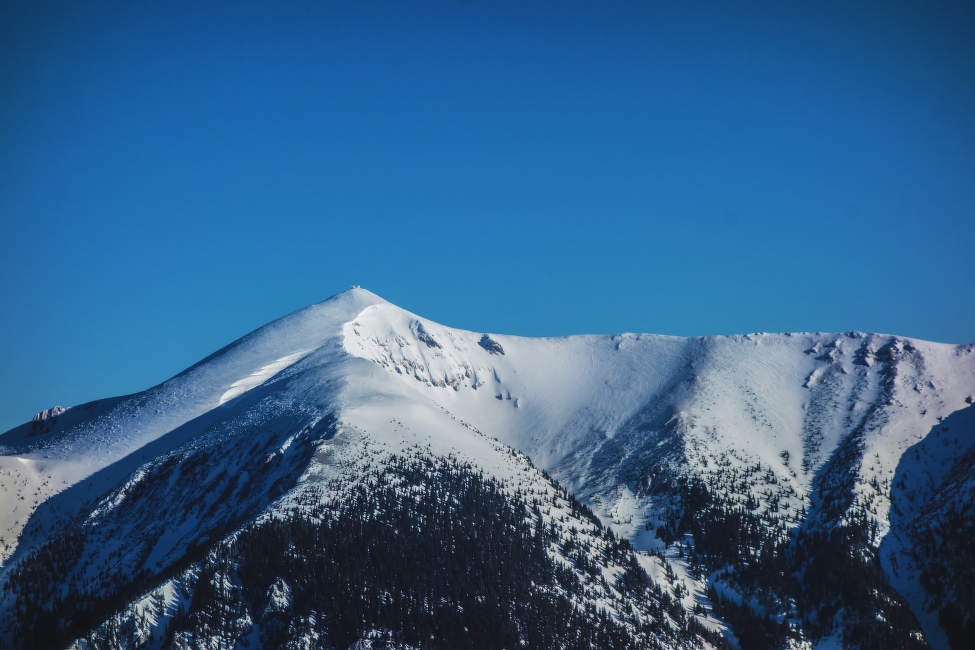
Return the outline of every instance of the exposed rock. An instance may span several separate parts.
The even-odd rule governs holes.
[[[505,355],[504,351],[501,345],[496,341],[492,339],[485,333],[478,342],[479,345],[490,353],[494,354]]]

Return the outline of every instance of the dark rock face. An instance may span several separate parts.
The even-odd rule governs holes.
[[[485,333],[478,342],[479,345],[490,353],[495,354],[504,355],[505,353],[502,346],[496,341],[492,339]]]
[[[64,406],[55,406],[51,408],[42,410],[33,416],[31,423],[30,436],[49,432],[52,425],[56,424],[57,417],[67,410]]]
[[[420,322],[417,321],[415,328],[417,339],[431,348],[441,348],[441,346],[429,333]]]

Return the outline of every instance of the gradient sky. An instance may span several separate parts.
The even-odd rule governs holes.
[[[157,383],[265,322],[357,283],[414,312],[452,326],[528,335],[638,331],[685,335],[763,331],[867,329],[955,343],[975,341],[975,13],[963,3],[848,4],[726,3],[671,10],[651,3],[286,3],[243,4],[177,3],[64,4],[19,2],[0,8],[0,128],[0,431],[26,420],[42,408],[136,391]]]

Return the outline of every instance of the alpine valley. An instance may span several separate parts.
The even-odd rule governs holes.
[[[975,345],[950,345],[864,332],[761,334],[684,338],[638,334],[534,339],[453,329],[417,316],[357,287],[259,328],[154,388],[136,394],[48,410],[0,437],[0,646],[15,648],[856,648],[971,648],[975,641]]]

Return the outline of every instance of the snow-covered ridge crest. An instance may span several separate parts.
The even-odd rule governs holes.
[[[494,361],[497,353],[492,354],[481,342],[486,339],[493,341],[488,335],[448,328],[410,313],[388,303],[379,303],[367,307],[343,326],[343,345],[350,354],[368,359],[398,374],[405,375],[432,387],[448,387],[458,391],[462,387],[478,389],[497,377]]]
[[[367,307],[343,326],[343,346],[348,353],[379,365],[424,397],[491,431],[550,466],[580,449],[648,425],[649,409],[668,414],[654,426],[662,427],[677,413],[687,422],[681,430],[713,451],[735,448],[775,470],[797,490],[805,492],[813,475],[848,432],[862,422],[876,429],[892,407],[900,410],[881,439],[894,446],[883,465],[890,468],[901,451],[938,420],[964,405],[975,384],[975,357],[970,346],[952,346],[887,335],[800,333],[685,338],[630,334],[533,339],[460,330],[443,326],[384,302]],[[505,353],[492,353],[481,341],[488,339]]]

